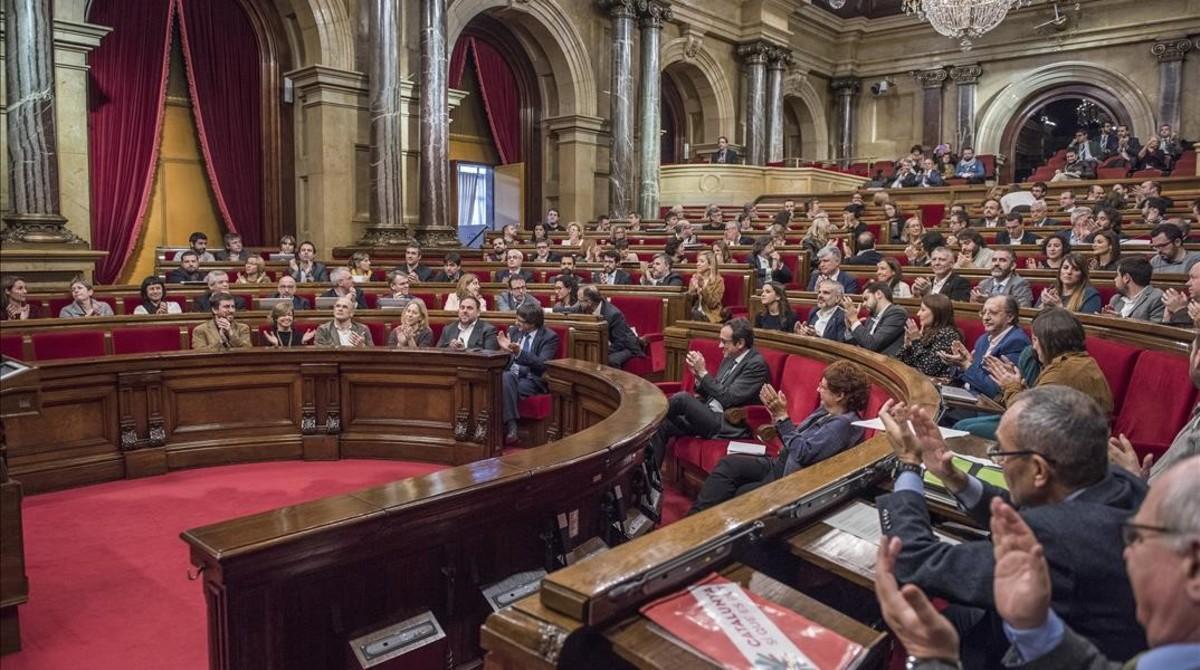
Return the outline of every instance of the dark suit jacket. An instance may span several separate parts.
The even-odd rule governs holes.
[[[696,392],[702,401],[717,400],[724,409],[728,409],[758,403],[762,386],[769,381],[770,373],[764,358],[756,349],[750,348],[737,368],[733,367],[735,359],[730,357],[723,358],[717,370],[706,375],[696,383]],[[746,435],[746,427],[730,425],[722,416],[722,429],[713,437],[720,438],[731,438]]]
[[[1026,229],[1018,244],[1028,245],[1032,245],[1040,243],[1040,238]],[[1002,230],[997,234],[996,241],[996,245],[1007,245],[1011,243],[1011,239],[1007,230]]]
[[[673,286],[683,287],[685,283],[681,275],[674,271],[670,271],[665,278],[656,284],[653,284],[648,274],[643,276],[641,282],[644,285]]]
[[[446,270],[440,270],[432,274],[432,279],[429,280],[433,282],[455,283],[460,279],[463,273],[462,273],[461,269],[457,275],[453,277],[449,277],[445,271]]]
[[[868,249],[847,258],[843,262],[843,264],[854,265],[869,265],[874,266],[883,260],[883,256],[877,249]]]
[[[532,263],[538,263],[542,262],[553,263],[557,263],[561,261],[561,255],[553,251],[549,251],[546,261],[541,261],[537,260],[536,255],[531,255],[527,260]]]
[[[538,386],[538,393],[543,393],[549,390],[543,377],[548,362],[557,357],[559,345],[559,337],[553,330],[543,327],[524,335],[517,326],[509,326],[508,335],[511,341],[521,344],[523,337],[532,337],[533,341],[528,352],[521,350],[512,355],[512,365],[518,366],[518,377],[529,379]]]
[[[369,309],[365,300],[365,293],[360,289],[356,289],[355,293],[356,299],[356,309]],[[331,288],[319,297],[338,297],[339,295],[334,288]]]
[[[763,269],[760,265],[756,256],[751,255],[748,260],[748,264],[755,274],[757,285],[760,286],[767,281],[776,281],[786,285],[792,281],[793,276],[791,271],[786,264],[781,264],[778,270],[771,271]]]
[[[839,269],[838,276],[836,280],[843,287],[845,294],[857,294],[859,291],[858,280],[843,269]],[[815,291],[817,282],[821,276],[819,273],[814,272],[810,277],[809,283],[807,291]]]
[[[622,312],[609,301],[604,299],[600,309],[600,315],[608,323],[609,349],[610,353],[620,351],[630,351],[637,355],[641,355],[643,351],[641,343],[628,324]]]
[[[294,310],[308,310],[312,308],[311,303],[305,298],[295,295],[291,298]],[[277,292],[272,296],[276,298],[281,297]]]
[[[315,260],[312,267],[312,277],[310,283],[323,282],[327,282],[329,278],[328,270],[325,265]],[[302,283],[302,280],[299,271],[290,273],[298,283]]]
[[[1040,221],[1032,223],[1033,227],[1057,226],[1062,225],[1058,221],[1050,217],[1046,217]]]
[[[1132,516],[1146,494],[1146,485],[1141,479],[1113,466],[1104,478],[1065,502],[1021,509],[1021,515],[1042,544],[1050,570],[1052,589],[1052,607],[1074,630],[1094,642],[1110,659],[1127,660],[1146,647],[1144,632],[1135,619],[1135,604],[1124,565],[1120,524]],[[993,578],[994,563],[992,543],[981,540],[952,545],[938,541],[931,531],[929,516],[924,497],[912,491],[901,491],[877,497],[883,534],[901,538],[902,548],[896,563],[896,577],[903,583],[914,583],[931,596],[941,597],[955,603],[994,611]],[[991,499],[1007,493],[984,482],[984,495],[973,508],[965,510],[983,529],[989,527]]]
[[[850,333],[850,340],[867,349],[890,356],[895,356],[903,346],[903,338],[908,315],[904,308],[892,303],[883,313],[872,317],[855,328]],[[870,333],[872,322],[876,320],[880,321],[874,333]]]
[[[844,311],[841,307],[837,307],[833,315],[827,324],[824,334],[822,335],[823,339],[828,339],[839,342],[845,342],[845,320]],[[810,312],[806,322],[807,325],[812,326],[816,323],[818,316],[817,309],[813,308]]]
[[[496,272],[495,281],[502,283],[507,281],[511,273],[508,267]],[[517,273],[520,277],[526,280],[526,282],[533,282],[533,273],[527,269],[521,268]]]
[[[948,277],[940,292],[954,301],[961,301],[965,302],[970,300],[971,286],[970,281],[953,271]],[[931,286],[933,282],[933,277],[930,277]]]
[[[193,303],[192,312],[211,312],[211,294],[207,292],[196,297]],[[236,310],[240,312],[246,310],[246,302],[242,297],[233,295]]]
[[[625,269],[617,268],[615,271],[615,278],[614,285],[629,285],[634,284],[630,275]],[[605,274],[603,270],[592,271],[592,282],[601,285],[607,285],[603,278]]]
[[[935,169],[932,171],[922,173],[919,182],[920,186],[936,187],[945,186],[945,182],[940,173],[940,172]]]
[[[731,148],[724,149],[724,156],[720,150],[713,152],[711,160],[712,163],[734,164],[738,163],[738,155],[736,151]]]
[[[245,262],[250,255],[248,251],[244,249],[236,255],[232,255],[226,250],[222,249],[215,252],[214,257],[215,261],[230,262]]]
[[[498,351],[499,347],[497,339],[497,332],[494,326],[478,318],[467,344],[467,350],[481,350]],[[448,348],[451,341],[457,339],[460,331],[460,324],[457,320],[452,323],[446,325],[437,344],[437,348]]]
[[[177,268],[170,271],[167,275],[165,281],[169,283],[198,282],[204,281],[206,276],[207,272],[199,270],[192,273],[188,273],[181,268]]]
[[[417,276],[418,281],[424,282],[427,281],[432,281],[435,273],[431,268],[418,264],[411,272]],[[402,264],[393,269],[393,271],[399,271],[407,274],[409,271],[407,264]]]

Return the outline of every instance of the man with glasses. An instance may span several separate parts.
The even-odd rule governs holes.
[[[927,410],[889,402],[879,411],[898,460],[894,491],[877,499],[883,533],[903,541],[896,560],[896,577],[953,603],[945,612],[963,638],[964,666],[994,667],[1005,650],[991,582],[995,567],[993,543],[983,540],[949,544],[934,536],[924,496],[922,465],[937,477],[981,528],[990,525],[992,499],[1010,500],[1044,545],[1044,554],[1051,567],[1053,607],[1073,629],[1097,645],[1108,657],[1126,661],[1145,648],[1143,632],[1137,622],[1131,587],[1121,560],[1120,526],[1145,498],[1146,484],[1138,477],[1107,463],[1109,423],[1106,411],[1083,392],[1060,385],[1044,385],[1023,392],[1010,402],[997,430],[998,444],[987,453],[1002,469],[1008,492],[961,472],[953,465],[951,452]]]
[[[1150,260],[1155,274],[1170,273],[1187,273],[1200,259],[1200,252],[1188,252],[1183,245],[1183,234],[1179,226],[1169,223],[1162,223],[1151,230],[1151,245],[1156,253]]]

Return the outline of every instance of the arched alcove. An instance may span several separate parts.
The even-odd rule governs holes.
[[[660,53],[663,72],[673,78],[686,107],[690,109],[687,140],[690,144],[714,144],[721,134],[733,138],[735,118],[732,89],[717,61],[696,36],[688,36],[666,42],[663,46]]]
[[[1125,109],[1107,92],[1086,85],[1055,87],[1033,97],[1005,128],[1001,144],[1008,159],[1003,172],[1007,181],[1022,180],[1056,151],[1070,143],[1076,129],[1084,129],[1090,137],[1096,137],[1100,121],[1110,121],[1119,125],[1127,125],[1131,122]],[[1096,118],[1095,123],[1078,117],[1078,109],[1086,105]]]
[[[798,71],[785,75],[783,88],[784,96],[784,105],[785,157],[801,157],[808,160],[823,160],[829,157],[829,141],[828,124],[824,105],[808,77]],[[792,147],[788,147],[789,122],[794,124],[800,138],[799,153],[792,153]]]

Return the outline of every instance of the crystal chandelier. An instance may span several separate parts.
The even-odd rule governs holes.
[[[927,20],[938,33],[947,37],[958,39],[964,51],[971,49],[971,39],[980,37],[994,28],[1002,21],[1010,10],[1029,5],[1032,0],[903,0],[903,8],[906,13],[914,16],[920,20]]]

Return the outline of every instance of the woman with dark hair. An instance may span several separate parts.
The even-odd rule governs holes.
[[[1078,253],[1071,253],[1065,257],[1059,269],[1054,285],[1043,290],[1036,306],[1037,308],[1054,307],[1063,307],[1072,312],[1091,314],[1099,313],[1102,306],[1102,298],[1098,290],[1091,284],[1089,266],[1083,255]]]
[[[860,366],[849,361],[841,360],[828,365],[817,386],[820,406],[797,426],[788,416],[786,397],[768,384],[763,386],[760,398],[772,416],[783,448],[777,457],[736,454],[724,457],[716,466],[704,483],[689,513],[696,513],[831,457],[860,442],[864,433],[863,428],[853,425],[867,406],[871,382]]]
[[[912,298],[911,286],[904,281],[902,267],[896,259],[891,257],[885,257],[877,263],[876,281],[886,282],[892,289],[894,298]]]
[[[531,243],[536,245],[537,242],[544,240],[548,241],[550,240],[548,231],[544,223],[538,222],[533,225],[532,230],[532,236]]]
[[[789,333],[793,333],[797,320],[797,316],[790,306],[784,285],[774,281],[769,281],[763,285],[760,294],[762,309],[755,317],[755,328],[775,330]]]
[[[946,363],[939,354],[949,354],[955,342],[963,342],[963,336],[955,325],[953,303],[947,296],[940,294],[927,294],[922,298],[916,321],[912,318],[907,321],[904,339],[904,345],[897,355],[898,360],[930,377],[941,378],[949,378],[953,376],[954,366]]]
[[[1119,236],[1112,230],[1105,230],[1097,233],[1094,237],[1092,243],[1092,257],[1088,263],[1090,271],[1115,271],[1121,258],[1121,250]]]
[[[552,311],[558,313],[573,313],[577,310],[579,281],[578,277],[573,274],[562,274],[555,276],[552,282],[554,289],[554,297],[550,305]]]
[[[895,203],[888,202],[883,205],[886,228],[890,242],[897,244],[903,242],[902,236],[906,219]]]
[[[0,319],[13,320],[24,320],[32,318],[32,309],[27,300],[28,289],[27,284],[23,277],[10,275],[3,280],[3,294],[0,298],[3,302],[0,312]]]
[[[165,300],[166,288],[165,280],[157,276],[148,276],[141,282],[140,293],[142,301],[133,311],[133,315],[166,314],[182,314],[182,308],[178,303]]]
[[[1059,269],[1066,255],[1071,253],[1071,244],[1065,236],[1055,234],[1043,238],[1041,245],[1041,258],[1028,258],[1025,265],[1030,269]]]
[[[315,329],[305,331],[296,327],[293,303],[282,302],[274,305],[268,316],[271,328],[263,332],[263,337],[271,347],[280,348],[287,348],[311,344],[317,334]]]
[[[759,236],[754,242],[748,262],[755,275],[756,282],[759,286],[769,281],[774,281],[786,284],[792,280],[792,272],[782,261],[781,255],[776,248],[776,242],[769,236]]]
[[[1095,213],[1095,221],[1098,227],[1098,232],[1111,231],[1115,233],[1118,237],[1122,237],[1121,228],[1122,216],[1119,210],[1109,207],[1099,207]]]

